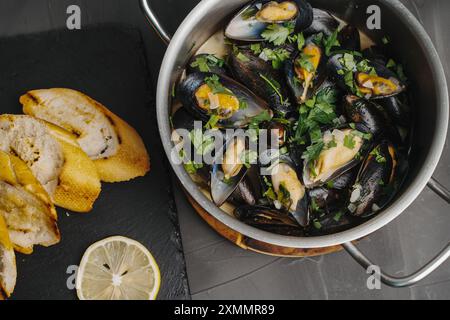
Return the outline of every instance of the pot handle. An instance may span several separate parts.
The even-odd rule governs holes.
[[[414,273],[406,276],[400,277],[395,277],[388,274],[381,270],[380,274],[380,278],[383,283],[389,286],[398,288],[403,287],[408,287],[413,285],[417,283],[422,280],[430,274],[435,270],[450,257],[450,242],[442,251],[429,262],[424,266]],[[368,267],[374,265],[354,244],[349,242],[342,245],[347,252],[364,268],[367,270]]]
[[[150,24],[161,39],[167,46],[171,42],[171,37],[162,26],[156,16],[153,12],[149,4],[149,0],[139,0],[141,8],[147,19]]]

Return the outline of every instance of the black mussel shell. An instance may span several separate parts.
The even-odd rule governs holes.
[[[379,140],[383,138],[389,138],[396,142],[400,142],[401,138],[396,127],[393,124],[389,117],[385,114],[383,109],[374,102],[353,96],[345,96],[344,107],[348,121],[355,123],[356,129],[362,132],[372,134],[375,140]]]
[[[289,213],[277,210],[262,206],[244,206],[235,208],[234,214],[236,218],[245,223],[256,228],[269,232],[271,232],[282,235],[291,236],[304,236],[304,230]]]
[[[339,22],[328,12],[317,8],[313,8],[313,21],[311,25],[303,32],[307,36],[315,34],[322,33],[328,36],[332,34],[339,26]]]
[[[386,111],[396,124],[406,127],[411,127],[411,117],[410,108],[407,101],[407,97],[403,95],[399,95],[397,96],[391,97],[377,100],[377,103]]]
[[[338,38],[338,39],[341,49],[351,51],[361,51],[361,43],[359,30],[354,26],[349,24],[343,28],[339,31]]]
[[[395,193],[395,184],[397,176],[398,162],[397,152],[395,146],[389,142],[383,141],[374,148],[368,155],[363,164],[359,173],[357,181],[353,188],[348,209],[352,215],[365,218],[375,214],[381,210],[391,199]]]
[[[190,74],[198,72],[207,73],[213,73],[227,76],[228,74],[227,68],[224,60],[215,56],[211,54],[198,54],[193,57],[190,61],[187,66],[187,74]]]
[[[388,61],[388,60],[385,48],[378,45],[374,45],[368,48],[367,48],[362,51],[363,57],[373,62],[383,65],[387,65]]]
[[[313,216],[316,211],[323,213],[330,213],[340,209],[344,206],[348,198],[348,190],[342,190],[330,188],[322,187],[312,189],[308,190],[308,194],[310,201],[310,211]]]
[[[235,79],[244,84],[253,92],[267,102],[273,111],[275,111],[280,114],[286,114],[295,111],[295,104],[290,101],[290,95],[288,90],[286,87],[284,79],[280,71],[273,68],[271,64],[256,56],[249,50],[244,49],[230,55],[229,60],[230,69]]]
[[[349,70],[343,65],[344,55],[343,53],[338,53],[333,55],[328,59],[327,68],[331,80],[336,82],[342,89],[352,94],[359,94],[367,99],[381,99],[397,95],[406,89],[406,85],[398,78],[396,74],[384,65],[372,61],[366,60],[356,55],[352,55],[355,65],[352,70],[353,76],[352,86],[349,86],[349,80],[347,76]],[[372,75],[358,70],[357,65],[359,66],[363,61],[365,68],[370,68],[370,70],[375,71],[377,75]],[[355,88],[358,86],[358,93]]]
[[[187,76],[185,80],[180,83],[178,92],[179,94],[179,98],[184,106],[195,118],[206,122],[210,119],[211,112],[200,107],[198,104],[195,94],[200,87],[206,83],[204,79],[217,76],[221,85],[231,91],[237,97],[240,102],[245,101],[247,105],[245,108],[240,108],[232,114],[229,118],[225,118],[218,121],[218,126],[222,128],[244,128],[250,123],[252,118],[264,112],[272,113],[268,105],[265,101],[258,97],[248,89],[236,81],[223,75],[218,75],[211,73],[194,73]]]
[[[194,129],[194,125],[195,119],[192,115],[185,107],[181,107],[175,112],[171,118],[171,122],[173,126],[173,129],[185,129],[189,131],[193,130]]]
[[[229,199],[229,201],[237,206],[246,205],[256,205],[257,201],[261,198],[261,190],[259,180],[259,167],[254,165],[248,170],[247,174],[238,185],[235,191],[234,191]]]
[[[358,169],[356,166],[355,168],[346,172],[342,174],[336,178],[328,182],[327,185],[331,188],[339,190],[349,190],[353,185],[356,179],[358,173]]]
[[[326,66],[326,56],[322,47],[322,46],[315,43],[311,37],[306,40],[305,48],[308,46],[315,46],[320,51],[321,58],[311,83],[305,89],[305,81],[301,81],[296,71],[296,64],[300,56],[303,52],[296,51],[292,56],[292,58],[286,61],[284,69],[286,80],[286,82],[291,90],[292,94],[295,96],[298,103],[303,103],[311,97],[323,83],[327,77]]]
[[[290,0],[286,1],[280,0],[256,0],[242,9],[229,23],[225,30],[225,36],[230,39],[240,41],[260,41],[264,40],[262,34],[270,24],[282,24],[290,22],[293,22],[295,26],[295,32],[299,32],[309,27],[313,21],[313,10],[309,3],[303,0]],[[289,19],[282,21],[263,21],[260,16],[260,10],[266,6],[270,5],[271,2],[285,3],[290,2],[295,4],[298,9],[297,15],[291,19]]]

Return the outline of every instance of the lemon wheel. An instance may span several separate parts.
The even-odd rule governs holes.
[[[85,253],[79,267],[76,281],[77,293],[79,300],[152,300],[156,299],[160,285],[160,272],[157,263],[151,254],[143,245],[136,241],[123,237],[111,237],[98,242],[90,246]]]

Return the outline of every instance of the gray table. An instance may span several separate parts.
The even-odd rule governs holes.
[[[291,259],[269,257],[242,250],[220,237],[205,224],[187,203],[183,194],[175,181],[174,188],[177,202],[190,286],[193,299],[387,299],[450,299],[450,263],[448,262],[428,278],[414,288],[394,289],[383,286],[381,290],[368,290],[366,286],[367,274],[344,252],[315,258]],[[414,271],[450,241],[450,217],[447,204],[427,188],[409,209],[394,222],[361,242],[360,248],[389,272],[398,275]],[[123,0],[23,0],[19,11],[15,0],[0,0],[0,10],[11,12],[8,18],[0,21],[0,34],[5,35],[45,30],[65,26],[65,9],[72,4],[79,4],[82,8],[84,25],[109,22],[122,22],[137,26],[142,30],[147,47],[147,53],[155,82],[165,48],[149,27],[140,12],[137,1]],[[422,22],[431,36],[442,59],[446,73],[450,77],[450,35],[447,27],[450,23],[450,0],[404,0],[405,4]],[[174,31],[185,16],[199,0],[151,0],[161,19],[170,31]],[[448,139],[442,160],[435,174],[435,179],[450,189],[450,148]]]

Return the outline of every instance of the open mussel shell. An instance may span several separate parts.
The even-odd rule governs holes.
[[[313,8],[313,21],[311,25],[304,31],[304,35],[308,36],[315,34],[322,33],[328,36],[332,34],[339,26],[339,22],[328,12],[324,10],[316,8]]]
[[[288,212],[277,210],[263,206],[244,206],[240,207],[237,207],[234,212],[235,217],[246,224],[265,231],[288,236],[304,236],[304,230]]]
[[[353,55],[355,65],[352,70],[348,70],[344,65],[344,53],[338,53],[331,56],[328,60],[327,65],[327,69],[331,79],[337,83],[341,88],[352,94],[358,94],[367,99],[381,99],[397,95],[406,89],[406,85],[398,78],[396,74],[384,65],[368,60],[364,60],[364,69],[370,68],[370,72],[362,70],[357,67],[363,60],[360,56]],[[349,86],[348,72],[352,71],[353,81],[353,85]]]
[[[231,71],[235,79],[244,84],[255,94],[267,102],[272,110],[283,115],[295,111],[295,105],[290,100],[290,95],[285,83],[284,78],[280,71],[274,69],[270,63],[253,54],[252,50],[246,49],[242,49],[237,52],[232,53],[229,58],[229,63]]]
[[[361,51],[361,42],[359,30],[355,26],[348,24],[339,31],[338,38],[339,43],[342,50],[355,51]]]
[[[219,116],[217,126],[223,128],[244,128],[250,123],[252,118],[264,112],[272,113],[267,103],[238,82],[225,76],[211,73],[194,73],[187,76],[185,80],[180,83],[178,92],[180,100],[187,110],[197,119],[207,122],[214,110]],[[213,94],[213,91],[206,83],[206,79],[210,78],[216,76],[221,86],[228,90],[227,93],[223,93]],[[213,109],[211,101],[211,93],[213,98],[218,100],[217,105]],[[241,108],[242,102],[245,102],[245,108]],[[225,102],[221,102],[222,97]]]
[[[210,186],[211,197],[214,203],[218,206],[222,206],[233,193],[247,173],[249,169],[244,164],[244,160],[243,156],[247,149],[245,138],[241,137],[233,137],[225,143],[223,148],[216,157],[211,167]]]
[[[326,69],[326,56],[322,47],[322,46],[314,42],[312,38],[307,38],[305,46],[301,51],[296,51],[292,56],[292,58],[286,61],[284,69],[286,80],[286,82],[291,90],[292,94],[295,96],[298,103],[303,103],[309,99],[317,90],[325,80],[327,76]],[[306,60],[306,61],[310,67],[314,68],[314,70],[308,70],[300,64],[302,60]]]
[[[381,210],[390,200],[395,192],[394,187],[397,174],[398,164],[397,150],[391,142],[383,141],[374,148],[369,154],[365,160],[352,191],[348,208],[349,211],[352,215],[365,218],[375,214]]]
[[[270,24],[276,24],[293,23],[295,26],[295,31],[299,32],[310,26],[313,21],[313,10],[309,3],[303,0],[289,0],[285,1],[281,0],[256,0],[242,9],[229,23],[225,30],[225,35],[227,38],[239,41],[263,41],[262,34]]]
[[[344,106],[346,115],[350,122],[354,122],[357,129],[365,133],[369,133],[373,135],[374,139],[388,138],[396,142],[400,142],[401,138],[397,129],[382,108],[377,104],[371,101],[356,97],[356,96],[349,95],[345,97]]]
[[[308,195],[301,179],[301,172],[298,171],[295,164],[290,157],[284,155],[279,157],[269,169],[271,175],[263,177],[270,182],[270,188],[265,180],[263,184],[266,190],[266,194],[272,194],[272,198],[269,198],[275,208],[279,210],[284,210],[288,212],[292,215],[299,225],[306,226],[309,224],[309,206]],[[267,192],[269,187],[271,192]]]
[[[340,176],[346,172],[352,169],[360,163],[362,158],[367,151],[370,142],[350,128],[345,127],[340,129],[329,130],[323,133],[323,139],[324,147],[316,160],[309,162],[305,161],[303,172],[303,180],[306,187],[310,189],[324,185]]]
[[[187,74],[190,74],[198,72],[207,73],[213,73],[228,76],[228,71],[224,60],[215,56],[211,54],[198,54],[193,57],[188,64],[186,70]]]

